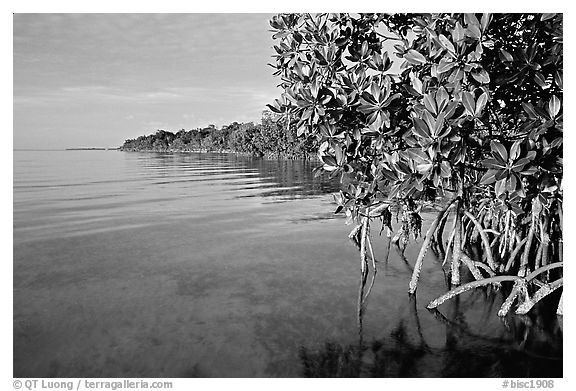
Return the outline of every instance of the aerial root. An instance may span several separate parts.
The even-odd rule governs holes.
[[[535,304],[554,291],[559,288],[563,286],[563,278],[559,278],[559,279],[549,284],[546,284],[539,289],[532,297],[533,298],[527,297],[517,308],[515,313],[521,315],[528,313],[532,308]]]
[[[511,292],[502,305],[497,315],[502,317],[507,315],[515,301],[518,300],[518,306],[515,312],[517,314],[525,314],[529,312],[535,304],[557,289],[563,286],[563,277],[551,283],[543,283],[536,279],[537,276],[553,269],[563,267],[563,262],[557,262],[539,268],[525,277],[515,276],[496,276],[482,279],[464,284],[453,289],[429,303],[427,309],[434,309],[448,300],[458,295],[475,288],[485,286],[491,284],[498,284],[502,282],[513,281],[514,285]],[[533,283],[540,287],[539,290],[530,297],[527,287],[529,283]],[[562,297],[559,303],[557,313],[562,314]],[[465,264],[470,263],[464,259]]]
[[[454,235],[454,241],[453,246],[451,268],[451,284],[454,286],[460,285],[460,267],[462,247],[462,222],[461,203],[458,199],[456,210],[455,224]]]
[[[363,276],[367,273],[367,262],[366,258],[367,258],[366,238],[368,230],[368,217],[364,217],[362,221],[360,239],[360,252],[361,268],[361,272]]]
[[[529,239],[526,237],[520,241],[510,256],[510,258],[504,269],[505,273],[509,271],[513,265],[517,256],[527,241]]]
[[[484,246],[484,252],[486,256],[488,265],[492,270],[496,269],[496,266],[493,257],[489,239],[486,232],[476,218],[469,212],[465,210],[464,214],[474,225],[477,230],[478,231]]]
[[[563,291],[557,308],[557,315],[563,316]]]
[[[453,289],[429,303],[427,306],[428,309],[433,309],[444,303],[446,301],[460,294],[468,291],[475,288],[488,285],[490,284],[499,283],[506,281],[515,281],[521,278],[520,277],[514,276],[497,276],[493,277],[487,278],[477,281],[470,282],[457,287]]]
[[[426,253],[431,242],[432,237],[438,226],[440,222],[453,203],[459,199],[454,199],[442,210],[433,222],[427,231],[417,259],[415,264],[414,269],[409,285],[409,293],[414,294],[417,288],[417,285],[423,262]]]
[[[523,303],[527,299],[528,295],[526,283],[525,279],[519,279],[514,282],[514,285],[511,292],[504,302],[498,312],[498,316],[503,317],[507,315],[515,300],[518,298],[519,303]]]

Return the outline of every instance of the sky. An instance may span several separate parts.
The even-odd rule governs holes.
[[[174,131],[212,125],[221,126],[234,122],[259,121],[262,112],[281,92],[276,86],[280,81],[272,76],[273,69],[266,64],[273,61],[273,43],[268,22],[272,14],[15,14],[13,32],[13,87],[14,149],[52,149],[82,147],[118,147],[127,139],[152,133],[159,129]]]

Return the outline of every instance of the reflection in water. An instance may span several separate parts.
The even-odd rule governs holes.
[[[542,306],[530,316],[509,316],[500,320],[508,331],[506,336],[484,335],[480,332],[474,331],[465,318],[465,312],[474,306],[483,308],[485,316],[495,316],[494,304],[499,292],[475,292],[464,303],[459,296],[446,305],[447,317],[437,310],[425,311],[433,315],[439,323],[444,325],[444,343],[438,344],[440,337],[428,342],[422,329],[415,296],[408,296],[409,317],[389,320],[396,325],[389,334],[381,338],[365,341],[363,337],[363,319],[365,312],[364,280],[360,285],[358,308],[358,343],[344,345],[329,340],[319,349],[300,348],[299,355],[302,366],[302,375],[306,377],[533,377],[562,377],[562,332],[561,317],[557,319],[551,310]]]
[[[299,160],[271,160],[255,157],[230,154],[204,153],[144,153],[136,155],[143,171],[174,182],[174,176],[184,177],[183,181],[214,180],[215,175],[225,185],[234,185],[234,191],[239,191],[237,198],[264,197],[276,197],[285,200],[310,197],[337,191],[338,187],[337,181],[324,178],[314,178],[312,171],[319,163]],[[254,193],[249,190],[260,190]]]
[[[14,193],[14,226],[17,240],[36,238],[75,236],[114,229],[121,230],[150,226],[153,220],[171,218],[191,218],[229,212],[257,204],[277,204],[304,199],[312,199],[337,190],[338,183],[325,177],[313,178],[312,169],[319,163],[307,161],[273,160],[227,154],[183,153],[126,153],[111,151],[17,151],[15,158]],[[310,215],[294,215],[294,223],[335,218],[330,207]]]

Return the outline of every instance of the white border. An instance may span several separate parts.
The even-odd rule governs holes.
[[[167,0],[155,1],[122,2],[117,0],[104,0],[89,3],[76,0],[26,1],[12,1],[2,13],[2,48],[5,56],[2,62],[3,114],[4,123],[12,123],[12,130],[3,144],[4,151],[1,155],[1,173],[4,186],[2,194],[2,285],[2,345],[0,389],[12,390],[12,323],[13,301],[12,278],[12,217],[13,193],[8,184],[13,184],[13,125],[12,110],[8,109],[13,98],[13,62],[8,59],[12,57],[13,13],[103,12],[107,13],[142,12],[192,12],[196,13],[211,12],[267,13],[304,11],[311,12],[329,11],[348,12],[437,12],[446,10],[483,12],[563,12],[565,17],[565,76],[566,91],[573,91],[573,29],[571,23],[573,14],[567,3],[534,1],[510,2],[492,0],[466,3],[456,0],[437,2],[419,0],[410,2],[375,0],[356,2],[337,0],[312,3],[308,0],[292,0],[288,2],[275,2],[217,1],[203,2]],[[217,387],[248,389],[273,387],[279,390],[333,388],[344,389],[369,386],[392,390],[404,387],[424,389],[444,389],[448,387],[470,390],[501,390],[501,379],[367,379],[363,380],[341,379],[284,379],[280,381],[271,379],[165,379],[174,381],[174,390],[203,389]],[[564,96],[566,130],[565,145],[566,156],[565,201],[565,254],[567,275],[572,275],[571,256],[574,252],[571,243],[575,213],[570,201],[573,197],[574,161],[570,155],[575,146],[574,139],[572,97],[571,93]],[[566,292],[564,330],[565,343],[564,378],[555,380],[555,390],[574,389],[573,352],[573,284],[565,286]]]

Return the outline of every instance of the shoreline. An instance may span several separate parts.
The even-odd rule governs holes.
[[[116,148],[110,147],[111,148],[97,147],[82,147],[78,148],[65,148],[66,151],[79,151],[96,150],[100,151],[105,150],[117,150],[121,149],[117,147]]]
[[[260,158],[271,160],[273,159],[282,160],[297,160],[316,161],[320,161],[316,154],[296,154],[296,155],[284,153],[275,153],[257,154],[249,152],[237,151],[227,149],[217,150],[212,150],[205,148],[186,149],[176,148],[150,149],[129,148],[119,147],[114,150],[125,152],[163,153],[215,153],[232,154],[242,156]]]

